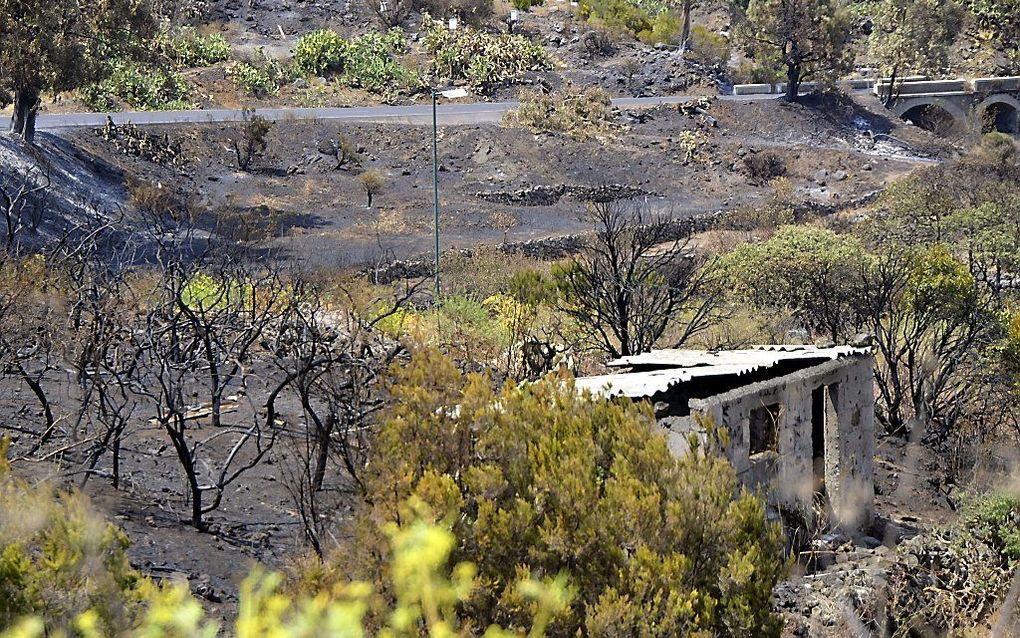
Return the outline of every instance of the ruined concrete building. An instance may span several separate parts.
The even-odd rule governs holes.
[[[616,360],[608,364],[621,372],[577,379],[578,387],[599,394],[651,400],[675,454],[686,453],[689,434],[703,434],[707,419],[730,433],[725,452],[745,485],[763,488],[772,506],[783,514],[798,513],[802,520],[812,520],[816,513],[824,512],[832,523],[853,534],[871,523],[873,500],[874,411],[873,358],[867,349],[843,347],[760,346],[745,350],[722,351],[662,350]]]

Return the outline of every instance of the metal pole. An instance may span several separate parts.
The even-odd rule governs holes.
[[[433,131],[433,153],[434,199],[434,223],[435,259],[434,266],[435,288],[435,297],[437,303],[440,295],[440,250],[439,227],[440,219],[438,170],[438,149],[437,116],[437,92],[432,88]]]

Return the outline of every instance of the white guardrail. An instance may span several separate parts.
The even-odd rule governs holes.
[[[903,77],[899,87],[899,95],[917,95],[967,93],[992,93],[1006,91],[1020,91],[1020,76],[988,78],[944,80],[929,80],[926,76],[916,75]],[[857,90],[871,89],[877,95],[883,95],[888,89],[890,78],[856,79],[837,81],[836,86]],[[733,86],[733,95],[764,95],[785,93],[786,83],[763,84],[741,84]],[[800,85],[800,93],[810,93],[818,87],[817,82],[805,82]]]

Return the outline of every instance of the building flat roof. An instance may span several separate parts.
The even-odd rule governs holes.
[[[579,389],[606,396],[648,397],[697,378],[719,376],[738,376],[773,367],[782,362],[815,359],[833,360],[845,357],[868,353],[869,349],[844,346],[825,348],[806,345],[759,345],[748,349],[717,351],[671,349],[654,351],[611,361],[608,365],[613,368],[647,368],[641,370],[578,378],[575,385]]]

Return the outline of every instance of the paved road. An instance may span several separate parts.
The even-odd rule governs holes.
[[[51,130],[69,128],[102,126],[109,115],[118,123],[131,122],[142,125],[189,123],[218,123],[239,121],[243,115],[237,110],[212,109],[208,110],[43,114],[37,120],[37,130]],[[296,120],[309,120],[419,124],[431,123],[431,104],[406,106],[382,106],[335,108],[276,108],[258,109],[258,114],[275,121]],[[517,106],[517,101],[501,102],[455,103],[440,104],[437,110],[439,120],[445,124],[468,124],[500,121],[505,112]],[[669,96],[667,97],[623,98],[613,99],[613,105],[622,108],[652,107],[661,104],[674,104],[692,100],[695,96]],[[727,96],[718,99],[740,101],[776,100],[780,95]]]

